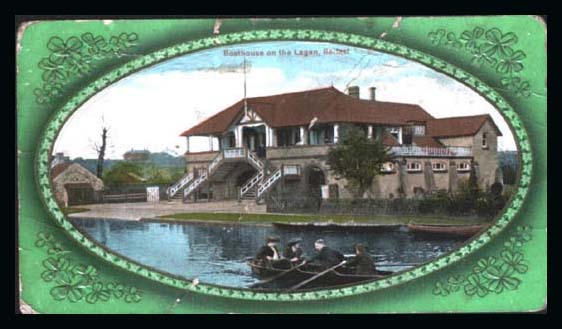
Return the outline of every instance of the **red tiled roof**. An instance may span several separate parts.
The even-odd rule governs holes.
[[[424,147],[444,147],[444,145],[442,144],[433,137],[429,136],[413,136],[412,139],[412,143],[417,146]]]
[[[341,92],[333,87],[319,89],[261,97],[247,98],[247,104],[254,111],[272,128],[308,125],[313,118],[317,118],[316,124],[337,122],[358,123],[367,123],[383,125],[407,125],[410,120],[423,121],[435,119],[418,105],[364,100],[355,98]],[[243,99],[195,126],[183,132],[181,136],[207,135],[224,133],[229,127],[242,113],[244,104]]]
[[[51,169],[51,178],[54,179],[69,167],[72,163],[61,163],[56,165],[52,168]]]
[[[497,131],[497,136],[502,136],[501,132],[494,122],[490,115],[486,114],[484,115],[468,116],[447,118],[431,120],[427,121],[427,135],[435,137],[452,137],[471,136],[476,134],[488,119]]]

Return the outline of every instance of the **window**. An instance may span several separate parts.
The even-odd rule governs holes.
[[[482,136],[482,148],[484,149],[488,149],[487,138],[487,133],[483,133]]]
[[[399,140],[400,130],[400,128],[398,127],[392,127],[387,130],[390,134],[398,140]]]
[[[417,125],[413,126],[413,135],[416,136],[424,136],[425,134],[425,126],[423,125]]]
[[[277,145],[280,146],[289,146],[297,144],[300,140],[300,130],[301,129],[292,127],[290,128],[282,128],[278,130],[277,135]]]
[[[410,162],[408,163],[407,164],[407,171],[410,172],[420,172],[422,167],[420,162]]]
[[[470,164],[467,162],[461,162],[458,167],[457,170],[457,171],[462,172],[470,171]]]
[[[382,164],[381,171],[383,173],[390,173],[395,171],[395,168],[394,163],[390,162],[389,162]]]
[[[447,170],[447,167],[445,163],[442,162],[432,163],[432,168],[434,172],[443,172]]]

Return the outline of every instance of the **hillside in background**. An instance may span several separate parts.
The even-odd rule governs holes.
[[[178,168],[182,169],[185,168],[185,158],[182,156],[176,156],[166,152],[157,152],[155,153],[150,153],[149,158],[143,161],[134,161],[140,164],[147,165],[152,165],[156,167],[167,168]],[[77,163],[83,166],[91,172],[96,175],[97,159],[90,159],[76,158],[72,160],[73,163]],[[126,160],[106,159],[104,162],[104,168],[105,170],[109,169],[116,164]]]

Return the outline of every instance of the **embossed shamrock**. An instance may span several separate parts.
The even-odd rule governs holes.
[[[496,259],[494,256],[491,256],[487,258],[483,258],[478,261],[476,266],[474,268],[474,273],[481,273],[486,271],[493,267],[495,267]]]
[[[449,289],[451,292],[455,292],[458,291],[464,282],[465,281],[463,276],[458,275],[456,276],[449,277],[447,281]]]
[[[508,48],[505,53],[500,59],[496,68],[497,72],[504,74],[509,74],[513,72],[518,72],[523,69],[523,65],[521,61],[526,58],[526,54],[519,50],[514,52],[512,49]]]
[[[532,227],[530,226],[520,226],[518,227],[517,228],[517,235],[522,241],[526,242],[530,241],[532,237],[531,232],[532,234]]]
[[[528,266],[523,263],[523,259],[524,257],[522,253],[518,252],[513,252],[509,250],[505,250],[501,253],[501,257],[505,264],[509,266],[515,271],[522,274],[523,273],[527,272],[528,268]]]
[[[83,43],[79,38],[75,37],[70,37],[65,41],[59,37],[52,37],[47,44],[47,48],[53,52],[49,57],[49,60],[57,64],[63,64],[65,61],[78,58],[82,56],[80,51]]]
[[[64,66],[62,64],[58,64],[52,61],[48,58],[44,58],[39,62],[38,67],[44,71],[42,75],[43,81],[47,82],[51,82],[62,81],[66,80],[66,74],[64,70]]]
[[[86,282],[90,283],[95,281],[97,277],[97,271],[94,267],[90,265],[86,266],[82,265],[77,265],[79,266],[75,266],[72,270],[73,275],[74,274],[83,276],[86,281]]]
[[[140,301],[141,300],[141,296],[139,291],[138,291],[136,287],[130,287],[125,296],[124,300],[128,303],[136,303]]]
[[[488,54],[484,51],[483,46],[481,46],[472,49],[472,58],[471,60],[473,64],[486,64],[492,66],[496,64],[497,60]]]
[[[90,287],[92,287],[91,292],[88,293],[85,298],[86,302],[91,303],[91,304],[95,303],[99,300],[104,301],[108,301],[111,296],[111,291],[101,283],[100,282],[96,282]]]
[[[472,274],[467,277],[467,282],[464,288],[465,293],[470,296],[477,295],[480,297],[483,297],[487,295],[489,291],[485,284],[481,281],[481,277],[476,274]]]
[[[53,237],[49,234],[47,234],[43,232],[39,232],[37,235],[38,239],[36,240],[35,245],[36,246],[40,248],[44,247],[44,246],[49,244],[53,241]]]
[[[99,36],[95,36],[91,33],[86,33],[81,36],[81,38],[87,46],[88,48],[88,53],[93,56],[95,57],[101,54],[102,50],[106,47],[107,43],[103,37]]]
[[[520,247],[521,249],[522,243],[515,237],[511,237],[509,240],[504,243],[504,246],[510,250],[514,251],[519,249]]]
[[[448,285],[441,282],[436,282],[435,286],[433,290],[433,294],[437,295],[446,296],[450,294],[450,291]]]
[[[524,81],[516,85],[514,90],[517,97],[521,97],[528,98],[531,94],[530,88],[530,84],[526,81]],[[531,236],[529,235],[528,235],[529,237]]]
[[[465,48],[469,50],[475,49],[478,45],[481,40],[482,40],[482,36],[484,35],[484,29],[480,27],[476,27],[471,31],[465,31],[461,34],[460,39],[461,42],[465,44]]]
[[[493,291],[499,294],[505,289],[510,290],[515,290],[519,285],[521,281],[517,278],[512,275],[514,271],[508,264],[504,264],[498,268],[499,267],[490,267],[483,275],[488,281],[487,285],[489,290]]]
[[[438,45],[442,42],[441,41],[446,34],[446,32],[444,29],[441,29],[428,33],[428,36],[432,43],[432,44],[437,45]]]
[[[483,46],[483,50],[489,55],[492,56],[496,55],[503,56],[507,55],[508,51],[512,51],[511,46],[515,44],[518,40],[517,36],[511,32],[504,34],[497,28],[494,28],[487,31],[485,35],[486,41]]]
[[[69,267],[69,263],[67,259],[63,257],[56,258],[50,257],[42,262],[43,265],[46,270],[41,273],[41,278],[46,282],[50,282],[56,279],[61,276],[61,274],[66,272]]]
[[[62,272],[60,276],[57,280],[58,286],[53,287],[50,291],[51,296],[56,300],[62,300],[67,299],[71,302],[76,302],[83,298],[87,285],[83,276],[77,275],[72,274],[67,272]]]
[[[125,289],[123,285],[118,283],[109,283],[107,286],[108,290],[113,293],[114,296],[119,299],[120,298],[125,294]]]

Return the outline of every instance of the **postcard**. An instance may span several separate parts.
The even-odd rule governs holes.
[[[546,22],[542,17],[526,16],[408,17],[368,17],[123,19],[27,21],[19,25],[17,42],[18,222],[20,308],[22,313],[404,313],[545,312],[547,303],[546,202]]]

